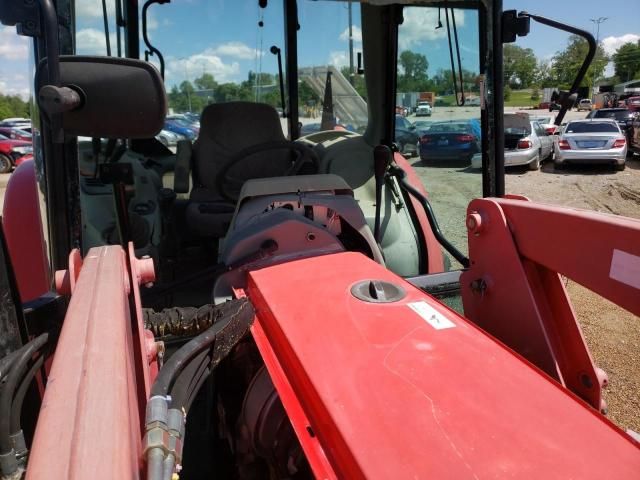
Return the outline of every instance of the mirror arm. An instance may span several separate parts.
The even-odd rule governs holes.
[[[584,30],[576,28],[548,18],[531,14],[527,12],[520,12],[518,16],[530,18],[542,24],[577,35],[583,38],[588,42],[589,50],[575,79],[567,96],[567,98],[573,95],[577,95],[578,89],[587,72],[588,69],[596,54],[597,46],[595,39],[592,34]],[[556,117],[555,124],[560,125],[568,109],[565,102],[561,102],[561,109]]]
[[[144,42],[148,49],[148,53],[152,55],[156,55],[158,57],[160,64],[160,73],[163,80],[164,80],[164,75],[165,65],[164,58],[161,52],[150,43],[147,33],[147,10],[151,5],[156,3],[160,5],[167,3],[170,3],[170,0],[147,0],[144,4],[142,10],[142,30],[143,38]]]

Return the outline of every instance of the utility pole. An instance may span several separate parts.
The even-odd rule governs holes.
[[[352,1],[350,0],[348,2],[348,12],[349,34],[349,81],[353,86],[355,82],[354,75],[354,69],[353,46],[353,36],[352,13]]]

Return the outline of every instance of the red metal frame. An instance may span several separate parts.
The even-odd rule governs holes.
[[[59,275],[61,290],[71,292],[71,297],[49,376],[30,457],[27,478],[62,478],[123,479],[139,477],[142,471],[141,442],[145,403],[149,393],[149,383],[156,371],[154,343],[142,329],[138,285],[153,279],[153,266],[147,259],[139,260],[132,256],[130,267],[124,251],[118,245],[91,249],[81,263],[77,249],[70,254],[70,270]]]
[[[250,272],[247,293],[258,313],[252,332],[307,456],[325,454],[331,469],[310,462],[317,477],[360,478],[479,478],[500,476],[523,478],[632,478],[640,467],[638,444],[583,402],[462,317],[366,257],[353,253],[341,253],[287,263]],[[406,290],[407,296],[399,302],[387,304],[361,302],[350,294],[351,285],[368,278],[394,282]],[[421,302],[436,316],[423,318],[408,306],[409,302]],[[436,329],[432,322],[451,322],[452,328]]]
[[[468,208],[469,247],[470,267],[461,277],[463,299],[466,316],[599,410],[604,408],[601,398],[601,386],[606,383],[606,374],[594,366],[559,274],[565,275],[635,314],[640,314],[640,287],[633,287],[633,265],[626,265],[627,283],[615,280],[615,250],[636,258],[636,268],[640,267],[640,221],[580,210],[537,204],[513,197],[505,199],[480,199],[472,201]]]
[[[50,290],[51,284],[51,277],[43,231],[34,161],[21,162],[11,176],[7,185],[5,193],[2,219],[7,245],[14,270],[19,294],[22,301],[26,302],[36,299]]]

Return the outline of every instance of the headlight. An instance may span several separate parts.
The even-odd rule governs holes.
[[[16,147],[12,149],[12,151],[23,155],[32,153],[33,151],[33,147],[31,146],[19,146],[21,147]]]

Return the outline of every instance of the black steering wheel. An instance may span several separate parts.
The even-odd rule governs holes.
[[[270,176],[284,176],[297,175],[305,165],[312,164],[312,168],[309,172],[317,172],[319,164],[318,158],[315,152],[305,145],[298,143],[286,141],[277,141],[254,145],[240,151],[227,160],[222,166],[219,171],[216,180],[216,184],[218,191],[222,197],[231,202],[236,203],[238,199],[240,190],[246,180],[254,178],[264,178],[264,176],[257,176],[253,177],[249,175],[239,178],[230,175],[230,171],[232,167],[246,158],[259,153],[281,150],[289,150],[295,154],[295,158],[290,165],[285,171],[277,172]],[[264,157],[255,157],[260,158],[264,161]]]

